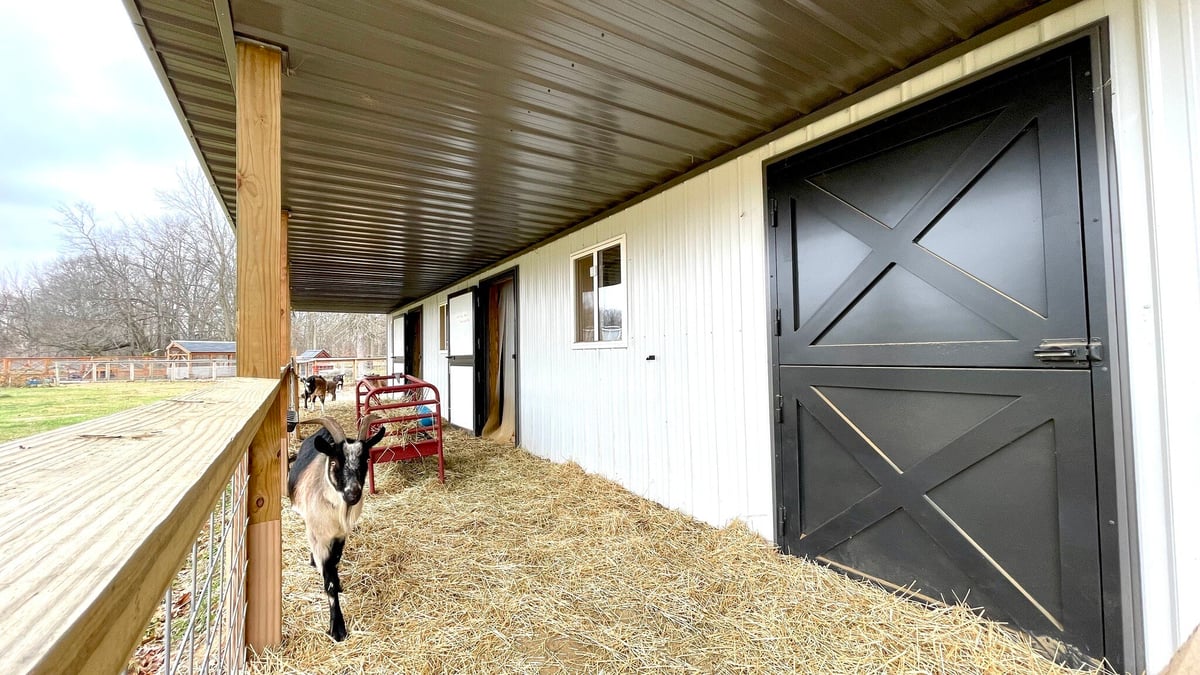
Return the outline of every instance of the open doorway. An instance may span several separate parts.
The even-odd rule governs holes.
[[[517,367],[518,341],[518,313],[517,270],[513,268],[480,283],[482,317],[477,324],[480,334],[480,352],[478,361],[483,371],[477,395],[477,425],[480,435],[502,443],[518,444],[518,386]]]
[[[403,352],[405,373],[423,380],[422,325],[422,308],[418,307],[404,314],[403,331]]]

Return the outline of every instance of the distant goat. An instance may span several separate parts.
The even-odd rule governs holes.
[[[322,412],[324,412],[324,400],[327,393],[328,385],[324,377],[317,375],[311,375],[303,379],[305,386],[303,395],[304,407],[307,411],[309,407],[309,402],[319,400]]]
[[[294,509],[304,519],[311,553],[310,564],[319,569],[330,606],[330,623],[328,634],[336,641],[343,641],[348,635],[338,597],[341,587],[337,569],[348,535],[354,528],[362,512],[363,483],[367,470],[371,448],[384,437],[386,429],[382,426],[371,438],[364,438],[376,416],[368,415],[360,422],[357,440],[347,439],[339,424],[331,418],[322,417],[301,421],[300,424],[317,423],[325,427],[304,440],[288,473],[288,495]]]
[[[327,378],[332,396],[333,395],[344,386],[344,374],[339,373],[337,374],[332,374]],[[336,400],[335,396],[332,400]]]

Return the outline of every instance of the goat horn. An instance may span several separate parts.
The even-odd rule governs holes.
[[[346,437],[344,432],[339,423],[335,420],[329,417],[317,417],[299,421],[298,424],[319,424],[325,427],[333,437],[336,443],[341,443],[346,441]]]
[[[382,418],[377,415],[372,413],[363,417],[358,426],[358,440],[363,441],[367,437],[371,424]]]

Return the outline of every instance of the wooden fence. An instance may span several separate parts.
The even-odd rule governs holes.
[[[164,380],[213,380],[236,376],[236,361],[232,359],[200,359],[186,360],[155,357],[0,357],[0,387],[50,386],[89,382]],[[299,375],[343,373],[347,382],[354,382],[368,375],[386,374],[386,357],[366,358],[326,358],[297,362]]]
[[[127,357],[75,358],[37,357],[33,358],[7,357],[0,360],[0,386],[13,387],[64,385],[87,382],[165,380],[212,379],[235,377],[236,363],[233,359],[175,360],[160,358]]]
[[[339,374],[345,375],[345,382],[350,385],[369,375],[386,375],[387,361],[385,356],[365,358],[321,358],[296,361],[296,371],[301,378],[316,374],[320,375]]]

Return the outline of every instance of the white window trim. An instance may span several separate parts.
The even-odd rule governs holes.
[[[388,339],[388,348],[389,352],[387,356],[386,374],[391,375],[397,371],[396,365],[398,359],[402,360],[404,358],[403,351],[403,330],[399,336],[396,335],[397,323],[403,321],[405,315],[404,310],[389,314]],[[408,364],[404,364],[403,370],[407,371]]]
[[[567,339],[572,349],[608,349],[627,348],[629,339],[629,281],[626,248],[626,235],[622,234],[574,252],[569,256],[568,272],[570,279],[570,290],[567,315],[569,317]],[[575,341],[576,329],[576,320],[575,309],[577,293],[576,277],[574,269],[575,260],[609,247],[615,244],[620,244],[620,260],[624,298],[624,309],[622,317],[622,338],[618,341],[605,341],[579,342]],[[597,318],[597,331],[599,327]]]
[[[446,337],[448,345],[448,301],[438,303],[438,354],[441,356],[448,356],[450,350],[442,348],[442,333],[443,329],[442,322],[443,312],[446,317]]]

